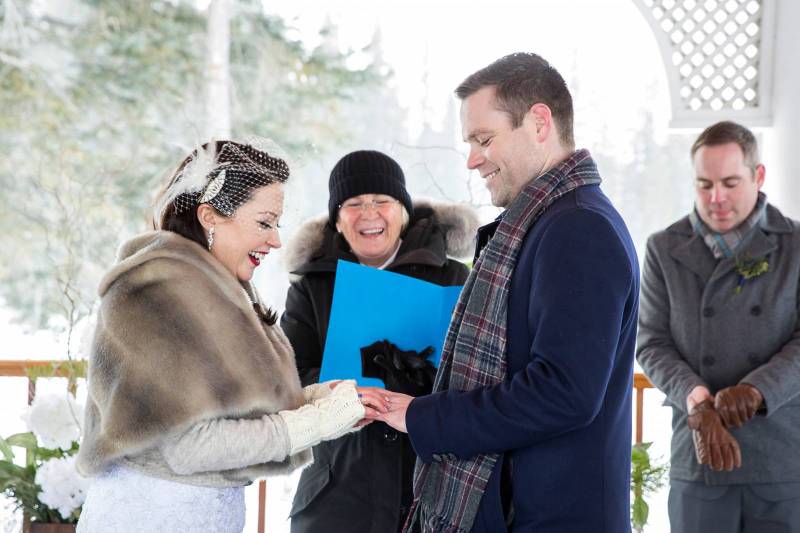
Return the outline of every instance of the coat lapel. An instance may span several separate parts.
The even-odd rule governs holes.
[[[717,262],[700,236],[693,233],[688,239],[671,250],[670,255],[677,261],[700,277],[703,282],[707,282],[717,266]]]
[[[686,239],[670,251],[670,255],[676,260],[701,278],[704,283],[723,276],[735,268],[736,258],[727,258],[717,261],[699,235],[695,234],[687,217],[685,217],[673,225],[669,229]],[[764,257],[778,248],[778,236],[773,234],[791,232],[793,228],[789,222],[772,206],[768,204],[766,222],[756,230],[750,240],[736,256],[742,258],[757,259]]]

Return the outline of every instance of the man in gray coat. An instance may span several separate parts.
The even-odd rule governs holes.
[[[641,289],[637,359],[650,380],[664,393],[673,409],[669,509],[672,532],[739,533],[800,532],[800,288],[800,225],[769,204],[761,190],[766,172],[758,158],[756,141],[750,130],[731,122],[721,122],[706,129],[690,149],[695,171],[696,203],[692,213],[648,239]]]

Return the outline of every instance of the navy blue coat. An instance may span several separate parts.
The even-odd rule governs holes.
[[[421,461],[446,460],[448,453],[466,459],[480,453],[502,453],[489,480],[472,532],[493,533],[504,531],[546,533],[622,533],[630,531],[629,504],[632,366],[636,332],[639,286],[639,270],[635,250],[624,222],[598,186],[584,186],[558,199],[527,233],[511,282],[508,311],[508,373],[503,383],[467,391],[444,391],[412,400],[405,418],[412,444]],[[513,523],[507,529],[504,508],[510,498],[513,503]],[[485,228],[493,232],[497,222]]]

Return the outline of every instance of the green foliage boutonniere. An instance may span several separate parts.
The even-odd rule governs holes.
[[[743,287],[748,280],[755,278],[769,271],[769,264],[765,256],[758,259],[751,259],[747,257],[743,257],[736,260],[735,269],[739,276],[735,292],[736,294],[740,293]]]

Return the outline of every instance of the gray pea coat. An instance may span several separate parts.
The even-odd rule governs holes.
[[[800,224],[782,215],[777,208],[768,204],[765,219],[748,242],[744,243],[739,255],[753,259],[768,258],[769,271],[747,281],[738,294],[736,289],[739,279],[734,258],[715,259],[701,237],[695,234],[687,216],[648,239],[641,288],[637,360],[652,383],[664,393],[672,407],[671,478],[711,485],[800,482],[800,296]],[[686,397],[696,385],[706,385],[713,395],[720,389],[743,382],[756,386],[763,395],[767,411],[731,432],[741,445],[743,466],[731,472],[715,472],[697,463],[690,431],[686,424]]]

